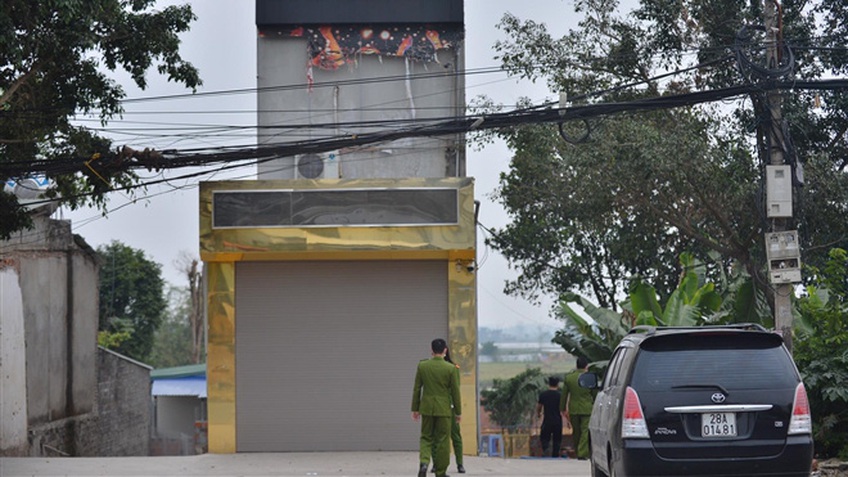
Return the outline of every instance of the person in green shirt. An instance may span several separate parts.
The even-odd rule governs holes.
[[[589,459],[589,438],[588,427],[594,399],[593,393],[588,389],[580,387],[578,383],[579,376],[588,370],[588,361],[582,357],[578,357],[576,365],[576,369],[565,375],[560,405],[560,410],[565,419],[570,423],[572,430],[572,436],[577,458],[581,460]]]
[[[461,420],[461,398],[459,388],[459,381],[455,366],[444,359],[447,352],[447,345],[444,339],[434,339],[431,344],[432,358],[419,361],[415,378],[411,410],[413,420],[421,422],[419,453],[419,468],[418,477],[425,477],[432,449],[436,448],[432,456],[437,477],[445,476],[450,458],[450,450],[448,441],[451,428],[451,420],[455,417],[456,422]]]

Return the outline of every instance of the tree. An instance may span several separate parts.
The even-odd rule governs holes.
[[[168,305],[164,319],[154,334],[153,346],[147,363],[156,368],[164,368],[198,363],[194,359],[193,341],[190,322],[191,306],[190,290],[186,287],[179,287],[169,286],[167,294]]]
[[[848,458],[848,412],[848,268],[848,253],[843,249],[832,249],[829,255],[829,260],[822,269],[810,269],[814,283],[807,287],[806,294],[799,299],[799,311],[809,326],[807,333],[800,333],[794,351],[795,360],[804,378],[812,413],[816,453],[823,457]]]
[[[154,334],[164,319],[167,305],[163,292],[164,282],[161,276],[161,265],[147,259],[143,251],[131,248],[117,241],[113,241],[109,245],[99,247],[97,251],[101,261],[99,288],[99,331],[110,333],[130,332],[130,338],[122,341],[113,349],[134,359],[144,362],[148,359],[153,346]]]
[[[770,227],[764,215],[762,173],[770,147],[782,147],[797,174],[804,163],[804,187],[795,187],[797,225],[803,241],[805,262],[820,266],[830,245],[847,243],[848,225],[843,216],[848,200],[848,145],[843,137],[848,125],[843,112],[848,102],[846,89],[815,93],[796,91],[784,96],[785,127],[795,143],[768,145],[762,94],[737,103],[674,108],[613,116],[554,126],[520,126],[497,132],[515,153],[508,172],[502,175],[497,196],[513,220],[487,241],[521,271],[519,278],[508,283],[506,291],[533,299],[540,293],[587,292],[601,306],[615,309],[634,275],[652,282],[661,297],[668,297],[677,285],[675,259],[684,250],[703,260],[715,253],[720,258],[705,271],[713,280],[738,268],[751,277],[758,292],[769,298],[773,292],[765,275],[763,235]],[[552,90],[566,92],[575,103],[622,102],[769,81],[756,75],[769,67],[751,68],[744,78],[737,72],[742,59],[755,64],[762,44],[740,33],[746,25],[760,23],[760,2],[745,4],[730,0],[696,0],[684,3],[646,0],[628,17],[619,17],[615,0],[577,0],[575,10],[582,18],[577,28],[558,40],[551,37],[544,25],[506,15],[500,25],[508,39],[494,45],[505,69],[521,77],[546,81]],[[794,78],[810,79],[846,73],[848,62],[843,43],[848,27],[848,7],[842,2],[821,2],[811,9],[793,0],[782,3],[783,38],[803,47],[792,49]],[[685,70],[667,80],[660,75],[675,69]],[[812,113],[817,94],[824,107]],[[817,31],[815,18],[823,19],[824,30]]]
[[[204,350],[204,333],[202,283],[202,273],[198,270],[199,260],[193,257],[185,250],[177,261],[177,266],[185,275],[188,282],[189,306],[187,312],[189,326],[191,338],[192,362],[196,364],[205,361]]]
[[[492,388],[481,391],[481,403],[486,411],[490,414],[491,419],[501,427],[502,431],[508,430],[513,431],[525,429],[531,424],[536,401],[540,391],[546,388],[540,368],[531,368],[509,379],[494,379]]]
[[[156,0],[47,0],[34,2],[27,0],[4,0],[0,9],[0,183],[12,178],[3,166],[33,164],[33,170],[46,170],[43,164],[52,163],[48,177],[56,184],[46,195],[60,200],[72,208],[88,205],[98,206],[105,210],[105,194],[111,190],[137,183],[138,177],[124,169],[109,167],[107,159],[116,155],[110,140],[100,136],[94,130],[72,123],[76,113],[98,113],[102,124],[122,112],[123,89],[103,71],[121,69],[130,73],[135,84],[143,90],[147,85],[146,72],[152,67],[172,81],[194,88],[201,84],[197,70],[179,55],[179,34],[189,29],[189,25],[195,18],[189,6],[172,6],[159,11],[151,10]],[[25,209],[18,206],[16,197],[0,190],[0,239],[8,238],[11,233],[31,226],[31,220]],[[81,159],[90,160],[87,174],[62,174],[61,163]]]
[[[661,300],[655,287],[638,277],[632,279],[627,298],[620,303],[617,309],[598,307],[584,297],[571,293],[563,294],[556,316],[564,322],[563,328],[557,331],[552,341],[574,356],[586,358],[597,371],[603,374],[616,346],[632,327],[640,325],[651,326],[697,326],[732,323],[755,323],[768,326],[772,319],[764,305],[757,306],[758,301],[749,277],[736,276],[731,279],[723,277],[721,289],[707,279],[705,265],[688,253],[681,253],[679,264],[683,267],[676,287],[665,300]],[[802,331],[806,329],[804,320],[798,320],[795,325]],[[582,314],[572,307],[572,303],[582,308]]]
[[[490,357],[494,361],[498,361],[499,350],[495,343],[491,341],[488,341],[483,343],[480,349],[480,355]]]

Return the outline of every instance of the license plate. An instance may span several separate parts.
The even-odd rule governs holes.
[[[702,437],[733,437],[737,436],[736,413],[702,413]]]

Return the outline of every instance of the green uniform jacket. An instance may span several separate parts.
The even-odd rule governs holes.
[[[456,367],[439,356],[419,362],[416,374],[411,408],[412,412],[418,412],[423,415],[452,417],[452,410],[451,403],[454,404],[453,414],[461,415],[461,400],[459,388],[459,374]]]
[[[565,375],[560,404],[560,410],[565,411],[566,402],[570,402],[568,411],[572,415],[591,415],[593,406],[594,397],[592,392],[588,389],[580,387],[578,383],[578,378],[585,371],[579,370],[575,370]]]

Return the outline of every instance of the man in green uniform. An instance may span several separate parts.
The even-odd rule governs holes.
[[[445,476],[450,458],[450,450],[448,441],[451,428],[452,412],[458,422],[461,418],[461,401],[458,376],[455,366],[444,360],[447,349],[447,345],[444,339],[434,339],[431,344],[432,358],[420,361],[416,373],[411,410],[413,419],[421,422],[418,477],[425,477],[430,456],[431,449],[435,449],[432,457],[437,477]]]
[[[458,473],[466,473],[463,463],[463,446],[460,426],[458,421],[452,417],[451,422],[450,442],[452,442]],[[454,365],[457,376],[456,378],[459,382],[460,365],[455,363],[451,358],[449,350],[446,350],[445,361]],[[430,470],[435,473],[436,471],[435,466]]]
[[[578,381],[579,376],[587,371],[588,361],[580,356],[577,360],[576,369],[565,376],[560,405],[560,410],[564,417],[571,425],[573,442],[578,459],[584,460],[589,457],[589,435],[588,430],[589,420],[592,410],[594,397],[592,391],[579,386]]]

